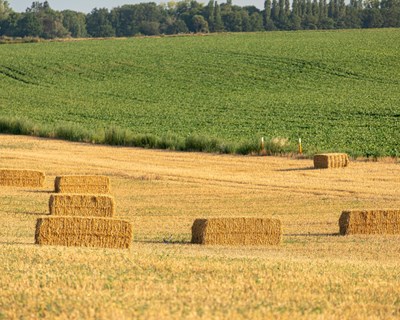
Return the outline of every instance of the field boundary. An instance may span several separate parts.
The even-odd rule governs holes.
[[[237,142],[230,142],[216,137],[194,134],[184,137],[180,137],[174,134],[167,134],[163,136],[158,136],[151,134],[137,134],[128,129],[114,126],[107,128],[100,128],[91,130],[75,125],[43,126],[26,119],[4,118],[0,118],[0,133],[8,134],[34,136],[38,137],[59,139],[69,141],[116,146],[139,147],[149,149],[164,149],[176,151],[199,152],[226,154],[255,155],[286,155],[296,153],[296,146],[290,143],[284,138],[276,138],[267,139],[262,149],[260,138],[256,137],[254,139],[244,140]]]
[[[264,143],[264,148],[262,148],[260,138],[256,137],[250,140],[243,140],[237,143],[232,142],[228,142],[218,138],[194,134],[185,138],[170,134],[162,136],[158,136],[150,134],[136,134],[128,129],[117,127],[111,127],[107,129],[102,128],[95,130],[90,130],[74,125],[63,125],[52,127],[36,124],[29,120],[25,119],[6,118],[2,117],[0,120],[0,134],[21,135],[52,139],[101,145],[120,146],[188,152],[197,152],[261,156],[287,156],[300,159],[312,159],[317,152],[313,150],[304,150],[300,155],[298,152],[298,146],[290,142],[284,138],[272,138]],[[391,157],[387,156],[365,155],[361,155],[347,151],[352,160],[365,161],[377,161],[389,163],[397,163],[400,159],[398,156]]]

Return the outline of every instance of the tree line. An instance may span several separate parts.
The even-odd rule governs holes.
[[[120,37],[140,35],[147,35],[220,32],[240,32],[286,30],[327,29],[399,27],[400,27],[400,0],[352,0],[347,4],[342,0],[274,0],[265,0],[264,6],[262,10],[254,6],[247,6],[241,7],[233,4],[231,0],[220,4],[216,1],[210,0],[207,5],[193,0],[171,1],[164,4],[157,4],[153,2],[119,6],[110,10],[106,8],[96,8],[87,14],[70,10],[58,11],[52,9],[48,1],[34,3],[22,13],[14,12],[7,1],[0,0],[0,36],[17,37],[39,37],[47,39],[71,37]]]

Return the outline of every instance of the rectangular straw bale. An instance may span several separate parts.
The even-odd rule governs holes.
[[[329,153],[325,154],[319,154],[315,155],[313,159],[314,161],[314,168],[334,168],[347,167],[349,163],[349,158],[347,154],[343,153]]]
[[[85,175],[79,176],[72,175],[68,176],[60,176],[56,177],[55,182],[55,191],[58,193],[80,193],[101,194],[105,194],[110,193],[110,181],[109,177],[103,176],[95,176]]]
[[[227,245],[276,245],[281,242],[282,234],[282,229],[280,220],[276,219],[260,218],[213,218],[209,219],[196,219],[193,224],[192,229],[192,243],[204,244]]]
[[[400,209],[385,209],[379,210],[355,210],[343,211],[339,219],[339,227],[341,235],[362,234],[400,234]]]
[[[44,187],[45,176],[44,172],[32,170],[16,169],[0,169],[0,185],[3,186],[27,187]]]
[[[44,217],[37,219],[35,238],[35,243],[41,245],[79,246],[92,247],[117,248],[129,248],[131,244],[133,233],[131,223],[127,221],[108,218],[88,217],[77,217],[53,216],[51,217]]]
[[[87,216],[108,217],[112,217],[115,212],[115,206],[113,197],[106,195],[73,194],[55,194],[50,196],[49,203],[50,215],[73,216]]]

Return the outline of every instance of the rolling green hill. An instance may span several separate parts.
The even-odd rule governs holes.
[[[231,34],[185,37],[137,38],[118,40],[98,40],[74,42],[51,42],[0,46],[0,117],[4,119],[17,118],[29,119],[40,128],[67,126],[101,133],[104,128],[116,127],[129,130],[135,134],[153,135],[159,137],[167,135],[182,138],[192,135],[215,137],[230,143],[262,137],[285,137],[294,144],[301,136],[305,152],[334,151],[345,151],[355,155],[382,155],[399,156],[400,150],[400,29],[382,29],[378,30],[318,31]]]

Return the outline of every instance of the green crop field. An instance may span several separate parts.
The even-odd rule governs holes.
[[[307,153],[323,151],[345,151],[356,156],[399,156],[400,150],[400,29],[375,30],[281,32],[244,34],[224,34],[207,36],[142,38],[4,45],[0,47],[0,117],[4,119],[19,118],[28,119],[39,127],[70,126],[96,132],[112,127],[126,129],[135,134],[153,135],[159,137],[169,134],[179,138],[195,135],[217,138],[230,143],[262,137],[286,137],[294,145],[300,136]]]

